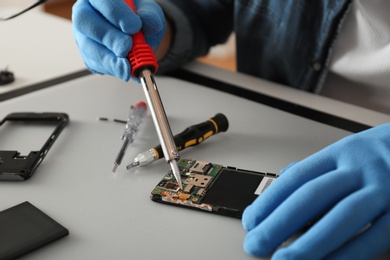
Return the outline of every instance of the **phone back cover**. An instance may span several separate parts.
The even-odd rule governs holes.
[[[20,204],[0,212],[0,259],[13,259],[43,246],[69,234],[68,230],[41,211],[30,203],[28,202],[24,202]]]

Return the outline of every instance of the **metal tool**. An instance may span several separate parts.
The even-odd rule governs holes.
[[[184,149],[188,147],[198,145],[211,136],[216,134],[220,132],[225,132],[228,128],[229,125],[228,120],[224,114],[218,113],[213,117],[202,123],[188,127],[182,132],[174,136],[174,140],[177,148],[179,151]],[[161,146],[159,145],[146,151],[136,156],[132,163],[126,166],[128,170],[134,167],[145,166],[149,165],[155,161],[161,158],[162,152]]]
[[[115,172],[117,168],[121,163],[127,149],[128,145],[134,142],[136,133],[138,132],[139,126],[141,124],[142,120],[145,116],[147,111],[147,106],[145,102],[140,101],[132,108],[131,106],[128,118],[126,124],[124,132],[121,138],[123,142],[122,146],[114,162],[114,165],[113,172]]]
[[[173,173],[180,187],[183,188],[177,161],[180,157],[173,140],[172,134],[161,99],[153,75],[153,73],[159,68],[152,48],[146,43],[143,32],[140,31],[134,35],[132,35],[133,45],[128,57],[132,70],[131,75],[140,79],[151,113],[165,159],[169,163]],[[131,7],[134,12],[136,12],[135,6],[132,0],[124,0]]]

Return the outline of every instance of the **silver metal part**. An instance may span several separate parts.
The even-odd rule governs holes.
[[[191,184],[190,184],[186,185],[186,186],[183,191],[187,193],[190,193],[192,188],[195,186]]]
[[[126,166],[126,169],[129,170],[134,167],[138,167],[139,165],[139,163],[134,161],[134,162]]]
[[[190,172],[199,173],[204,174],[207,168],[206,167],[211,163],[200,161],[199,160],[190,168]]]
[[[183,185],[181,180],[180,171],[176,160],[172,160],[169,162],[174,176],[178,183],[181,189],[183,189]]]
[[[134,158],[133,163],[130,164],[126,166],[127,170],[128,170],[134,167],[143,167],[149,165],[155,161],[157,156],[154,150],[153,149],[149,149],[148,151],[141,153]]]
[[[157,133],[164,156],[166,161],[169,162],[173,173],[177,181],[182,189],[182,184],[180,176],[180,171],[176,162],[180,157],[175,144],[173,137],[166,115],[153,75],[149,69],[144,69],[140,72],[139,76],[152,116]]]
[[[206,187],[209,182],[210,182],[212,178],[211,176],[207,176],[199,174],[195,174],[191,173],[189,177],[183,182],[188,185],[193,185],[198,187],[202,187],[202,188]]]
[[[120,164],[114,163],[114,166],[112,171],[115,173],[119,165]]]
[[[204,188],[200,188],[197,193],[198,195],[203,196],[205,195],[205,189]]]

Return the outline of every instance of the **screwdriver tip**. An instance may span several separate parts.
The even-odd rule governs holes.
[[[139,166],[137,165],[139,164],[134,162],[126,166],[126,169],[129,170],[134,167]]]
[[[115,173],[118,167],[118,165],[119,164],[115,163],[112,171]]]

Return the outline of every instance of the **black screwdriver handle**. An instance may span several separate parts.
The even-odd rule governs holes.
[[[182,132],[174,136],[173,138],[178,151],[182,150],[191,146],[198,145],[211,136],[216,134],[220,132],[226,132],[229,126],[228,120],[224,114],[218,113],[213,117],[202,123],[188,127]],[[162,150],[160,144],[153,149],[156,154],[156,159],[158,159],[163,155]]]

